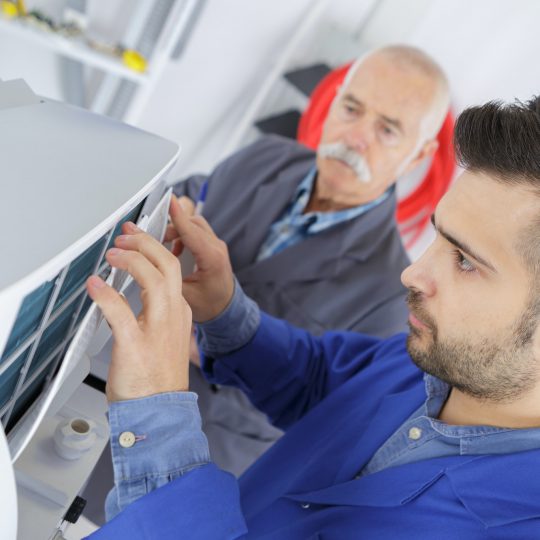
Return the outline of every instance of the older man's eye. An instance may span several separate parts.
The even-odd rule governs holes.
[[[468,273],[476,271],[476,268],[473,263],[463,255],[460,251],[456,250],[454,253],[457,268],[460,272],[464,272]]]
[[[358,111],[357,107],[349,103],[343,103],[342,105],[342,109],[345,115],[349,117],[351,117],[355,116],[358,112]]]
[[[382,142],[388,145],[393,145],[397,144],[399,139],[398,134],[395,129],[391,127],[386,124],[380,124],[378,128],[380,138]]]

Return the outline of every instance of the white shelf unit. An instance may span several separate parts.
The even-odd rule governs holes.
[[[37,47],[48,50],[71,62],[64,62],[63,75],[69,81],[67,87],[76,89],[76,94],[66,96],[66,101],[85,107],[95,112],[113,117],[131,124],[136,124],[167,63],[173,58],[178,58],[180,45],[184,45],[206,0],[139,0],[134,2],[129,12],[129,21],[124,34],[119,41],[124,47],[140,52],[147,59],[147,69],[143,72],[138,72],[126,66],[121,59],[98,51],[86,44],[82,38],[72,38],[42,29],[21,19],[0,17],[0,33],[17,39],[21,39]],[[99,81],[92,96],[87,97],[88,87],[92,86],[86,77],[85,68],[95,68],[97,76],[93,79]]]
[[[0,17],[0,32],[18,38],[22,38],[37,46],[45,48],[69,58],[79,61],[88,66],[94,67],[134,82],[144,84],[149,78],[149,74],[137,72],[125,66],[120,60],[94,50],[83,42],[73,38],[69,38],[29,25],[22,20]]]
[[[106,417],[107,403],[104,394],[82,384],[62,409],[55,414],[47,415],[30,443],[15,464],[15,472],[17,480],[18,502],[18,540],[49,540],[52,533],[60,523],[70,505],[88,479],[107,443],[109,435],[109,430]],[[97,436],[96,441],[92,448],[78,459],[71,461],[65,460],[55,453],[52,444],[53,434],[59,422],[71,418],[83,418],[92,422]]]

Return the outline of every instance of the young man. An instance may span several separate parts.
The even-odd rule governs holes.
[[[128,507],[93,537],[114,538],[116,534],[142,539],[148,530],[158,538],[357,539],[528,539],[540,537],[540,480],[534,472],[540,459],[540,241],[540,98],[523,105],[488,104],[465,111],[456,124],[456,149],[465,171],[439,205],[433,219],[439,235],[424,256],[401,276],[409,291],[410,334],[381,339],[355,333],[331,332],[318,338],[260,312],[234,281],[225,247],[203,219],[185,217],[174,202],[170,214],[184,244],[194,251],[199,270],[181,286],[177,262],[154,241],[135,229],[120,239],[109,259],[114,266],[130,270],[144,289],[145,307],[138,321],[116,293],[94,277],[88,283],[90,294],[102,308],[115,333],[116,345],[108,386],[116,485],[108,503],[112,513]],[[237,482],[208,463],[208,450],[198,424],[195,397],[187,391],[190,311],[180,295],[180,287],[199,325],[204,370],[213,382],[238,386],[287,433]],[[137,501],[141,495],[164,484],[168,485]]]
[[[350,70],[326,118],[320,146],[316,154],[293,140],[276,137],[264,137],[221,163],[208,177],[196,176],[178,184],[174,189],[192,209],[203,181],[209,182],[204,215],[218,236],[227,243],[234,273],[245,292],[266,312],[318,335],[332,329],[351,330],[385,338],[406,329],[407,313],[404,301],[406,291],[398,278],[408,262],[395,221],[396,200],[393,187],[399,176],[410,171],[437,150],[436,136],[448,110],[448,84],[440,67],[424,52],[409,46],[389,46],[374,51],[358,60]],[[205,432],[211,444],[213,460],[220,466],[238,475],[272,444],[281,433],[251,406],[243,393],[230,387],[212,391],[198,370],[193,368],[190,375],[191,389],[197,393]]]

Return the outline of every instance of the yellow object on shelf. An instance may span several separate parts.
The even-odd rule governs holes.
[[[16,5],[18,10],[18,14],[21,16],[23,16],[27,15],[27,11],[24,0],[16,0]]]
[[[147,63],[145,58],[141,54],[134,50],[126,49],[122,54],[122,60],[125,65],[129,68],[135,71],[140,72],[144,72],[146,69]]]
[[[7,16],[8,17],[17,17],[19,14],[19,10],[18,6],[14,3],[10,1],[6,0],[1,0],[0,3],[0,9],[3,15]]]

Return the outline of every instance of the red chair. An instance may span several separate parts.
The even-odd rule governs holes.
[[[440,199],[448,189],[454,175],[456,166],[452,141],[454,126],[454,116],[449,111],[437,136],[439,147],[433,157],[430,167],[425,176],[413,192],[398,201],[396,216],[401,236],[404,240],[406,249],[410,249],[422,233]],[[311,148],[316,149],[320,141],[323,125],[333,99],[351,64],[347,64],[332,71],[321,80],[311,95],[309,103],[300,120],[297,133],[297,141]]]

